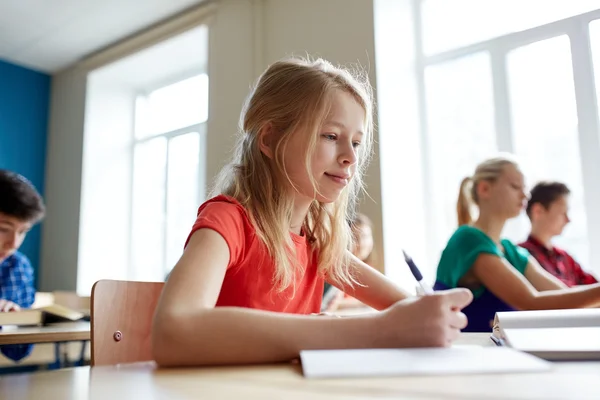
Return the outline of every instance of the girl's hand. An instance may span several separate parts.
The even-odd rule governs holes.
[[[460,310],[470,304],[473,298],[472,293],[466,289],[460,288],[436,292],[432,294],[399,301],[377,316],[378,322],[376,327],[377,331],[376,335],[383,341],[379,347],[448,347],[459,336],[460,330],[467,326],[467,318]]]

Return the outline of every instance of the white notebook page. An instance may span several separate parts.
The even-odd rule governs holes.
[[[527,354],[509,348],[499,347],[461,346],[449,348],[391,349],[312,350],[301,351],[300,355],[304,375],[308,378],[342,378],[417,375],[440,375],[523,372],[545,371],[550,370],[551,364],[545,361]]]

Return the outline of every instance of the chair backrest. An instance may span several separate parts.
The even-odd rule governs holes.
[[[95,283],[92,289],[91,300],[91,366],[118,364],[152,360],[151,347],[151,328],[153,317],[158,300],[164,286],[164,282],[145,282],[102,280]]]

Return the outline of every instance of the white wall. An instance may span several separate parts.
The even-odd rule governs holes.
[[[209,113],[207,143],[207,181],[209,186],[213,184],[213,179],[229,160],[235,141],[235,134],[238,130],[238,124],[240,111],[249,89],[257,75],[255,68],[259,55],[255,50],[255,37],[258,33],[255,27],[255,15],[260,12],[259,1],[245,0],[226,0],[220,2],[213,19],[209,25]]]
[[[289,54],[309,54],[319,55],[335,63],[357,63],[370,68],[369,76],[375,86],[373,7],[373,0],[224,0],[219,2],[210,20],[209,53],[210,98],[207,144],[207,171],[209,183],[229,159],[235,139],[241,107],[252,83],[269,63]],[[82,139],[85,96],[85,69],[74,67],[53,77],[53,91],[48,155],[47,188],[48,217],[45,221],[40,280],[40,290],[75,289],[78,253],[79,215],[81,180]],[[366,179],[372,200],[366,200],[360,209],[371,217],[375,226],[374,232],[379,261],[383,259],[381,203],[381,191],[379,175],[379,158],[375,156]]]

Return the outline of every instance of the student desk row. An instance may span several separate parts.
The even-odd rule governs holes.
[[[0,345],[12,344],[45,343],[57,342],[80,341],[90,340],[90,322],[66,322],[64,323],[57,323],[44,326],[26,327],[12,327],[0,329]]]
[[[4,371],[3,368],[10,368],[30,366],[41,366],[45,365],[54,368],[70,364],[69,360],[77,360],[80,364],[89,359],[90,345],[81,345],[90,339],[90,322],[67,322],[36,327],[13,327],[0,329],[0,345],[19,344],[35,344],[31,354],[17,363],[0,354],[0,372]]]
[[[282,364],[254,366],[172,369],[157,369],[153,362],[106,367],[80,367],[47,372],[0,377],[0,397],[8,399],[125,399],[133,398],[156,399],[238,398],[249,399],[361,399],[365,398],[460,399],[600,399],[600,362],[559,362],[551,372],[537,373],[474,375],[452,376],[309,380],[304,378],[299,364]],[[492,345],[488,334],[463,334],[458,344]]]

